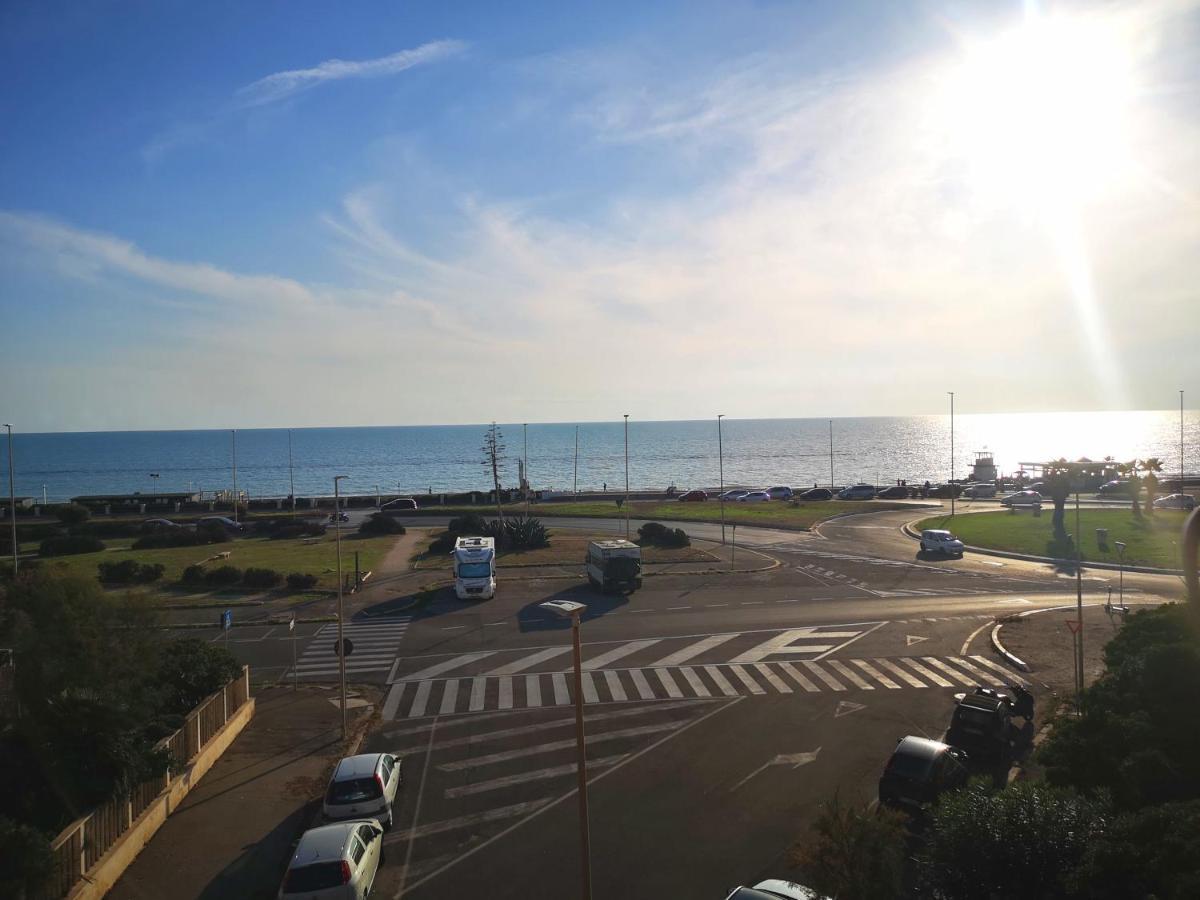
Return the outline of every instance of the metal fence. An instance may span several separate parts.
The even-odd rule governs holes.
[[[41,895],[41,900],[58,900],[66,895],[172,783],[173,779],[193,760],[249,697],[249,666],[243,666],[241,675],[207,698],[188,714],[182,728],[159,742],[158,747],[167,749],[171,759],[170,771],[139,784],[127,794],[115,797],[76,821],[61,832],[51,844],[54,860],[52,875]]]

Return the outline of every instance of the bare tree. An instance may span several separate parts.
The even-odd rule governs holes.
[[[506,448],[503,442],[503,436],[495,421],[486,430],[483,445],[481,449],[483,456],[482,464],[486,467],[490,467],[493,479],[494,492],[499,522],[503,527],[503,517],[500,490],[499,473],[503,465],[503,455]]]

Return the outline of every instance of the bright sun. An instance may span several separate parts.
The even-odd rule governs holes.
[[[949,127],[967,168],[972,188],[987,196],[1016,202],[1027,210],[1078,206],[1097,193],[1119,174],[1127,159],[1129,103],[1134,86],[1127,44],[1112,25],[1031,16],[1021,27],[987,43],[968,46],[964,61],[952,72],[946,94]]]

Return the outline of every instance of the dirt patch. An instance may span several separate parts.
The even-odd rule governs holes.
[[[1030,678],[1042,684],[1061,697],[1073,696],[1075,687],[1073,634],[1066,623],[1076,621],[1075,609],[1064,609],[1015,618],[1003,624],[999,637],[1006,648],[1030,666]],[[1086,607],[1083,616],[1083,639],[1085,682],[1091,685],[1104,671],[1103,648],[1122,626],[1121,616],[1107,614],[1102,607]]]

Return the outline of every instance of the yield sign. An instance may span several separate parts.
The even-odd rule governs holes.
[[[1081,623],[1076,620],[1065,620],[1066,625],[1070,629],[1073,634],[1078,633],[1082,623]]]
[[[865,705],[856,703],[849,701],[843,700],[839,702],[834,714],[835,719],[866,708]]]
[[[911,646],[917,643],[928,640],[928,638],[923,636],[906,635],[906,646]]]
[[[731,793],[768,767],[776,765],[789,765],[793,770],[816,760],[821,749],[819,746],[815,751],[790,754],[779,754],[749,774],[730,789]]]

